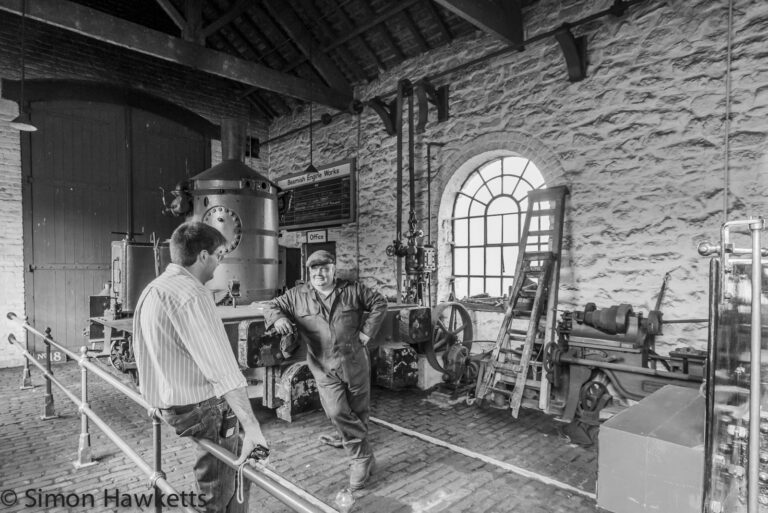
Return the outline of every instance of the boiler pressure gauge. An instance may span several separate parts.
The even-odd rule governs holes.
[[[225,247],[225,253],[229,253],[235,250],[239,245],[242,235],[242,224],[240,219],[235,211],[223,206],[213,206],[207,210],[203,216],[202,221],[207,224],[217,229],[224,235],[227,240]]]

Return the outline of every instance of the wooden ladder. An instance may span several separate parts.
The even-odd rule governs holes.
[[[478,376],[476,388],[476,398],[481,402],[492,393],[508,397],[513,417],[517,418],[526,386],[535,386],[541,389],[539,405],[544,410],[548,405],[548,384],[541,371],[542,379],[537,381],[535,368],[533,379],[528,379],[529,367],[541,366],[540,362],[531,362],[534,345],[540,331],[540,321],[545,311],[544,342],[554,341],[556,321],[556,311],[565,203],[569,190],[564,186],[531,191],[528,196],[528,207],[521,237],[513,284],[502,323],[490,360],[485,362]],[[527,320],[527,329],[516,329],[512,327],[515,319]],[[512,343],[523,345],[522,352],[513,348]]]

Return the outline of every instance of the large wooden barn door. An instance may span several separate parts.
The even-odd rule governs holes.
[[[33,121],[40,129],[30,136],[22,151],[26,160],[24,167],[25,269],[25,303],[30,323],[42,329],[50,326],[54,338],[75,351],[84,344],[83,329],[89,316],[88,297],[98,293],[110,278],[110,241],[122,239],[128,230],[146,234],[134,236],[137,241],[147,241],[152,231],[161,239],[166,238],[181,220],[161,217],[160,187],[169,188],[184,177],[196,174],[211,165],[207,138],[169,120],[131,107],[91,102],[57,101],[35,103]],[[37,339],[33,350],[44,351],[44,345]]]

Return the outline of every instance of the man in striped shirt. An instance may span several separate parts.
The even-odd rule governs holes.
[[[190,222],[180,225],[174,232],[170,242],[171,261],[164,273],[151,282],[143,292],[135,310],[133,344],[138,369],[141,393],[148,402],[159,409],[165,421],[175,428],[177,435],[208,439],[240,456],[237,464],[242,463],[257,445],[268,447],[246,393],[246,383],[235,358],[222,323],[217,314],[211,291],[204,286],[212,277],[224,253],[225,237],[215,228],[200,222]],[[194,471],[207,512],[246,512],[248,508],[248,480],[244,480],[244,504],[239,504],[235,498],[235,471],[198,447]],[[244,438],[240,440],[237,419],[243,428]]]

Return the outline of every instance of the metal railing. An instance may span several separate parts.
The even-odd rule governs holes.
[[[89,429],[89,419],[149,478],[149,485],[154,491],[154,497],[158,498],[158,492],[178,496],[180,495],[167,480],[162,468],[161,417],[157,409],[150,405],[136,392],[103,369],[91,362],[86,347],[81,347],[79,356],[56,342],[51,335],[50,327],[43,334],[14,313],[10,311],[6,316],[28,332],[41,338],[46,346],[46,363],[44,367],[29,351],[28,344],[24,348],[12,333],[8,337],[8,341],[19,349],[25,358],[21,389],[32,388],[29,367],[29,361],[40,370],[45,379],[45,390],[42,420],[59,418],[55,413],[51,384],[55,384],[77,407],[81,417],[81,429],[78,446],[77,459],[73,466],[80,468],[97,464],[92,460]],[[152,420],[154,461],[152,467],[137,453],[102,419],[88,405],[88,370],[98,376],[129,398],[147,410]],[[272,495],[295,511],[301,513],[338,513],[337,511],[310,494],[263,467],[253,467],[246,465],[243,470],[243,476]],[[81,397],[79,398],[54,376],[51,367],[51,346],[77,361],[81,369]],[[201,447],[232,468],[239,468],[235,463],[236,455],[207,440],[193,439]],[[160,512],[163,507],[162,501],[155,500],[155,511]],[[183,511],[194,513],[195,509],[188,507],[179,507]]]

